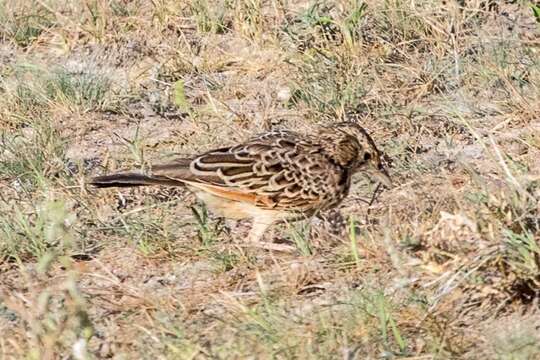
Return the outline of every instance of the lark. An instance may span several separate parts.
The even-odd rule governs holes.
[[[369,135],[361,126],[353,122],[342,122],[321,129],[318,133],[307,135],[285,130],[275,130],[261,134],[240,144],[216,149],[192,157],[178,159],[166,164],[151,166],[148,173],[125,171],[93,178],[90,183],[98,188],[143,186],[150,185],[185,186],[204,202],[209,210],[223,217],[234,219],[252,219],[252,225],[248,238],[254,245],[269,249],[282,250],[280,244],[265,243],[260,240],[269,226],[278,222],[299,220],[338,206],[350,191],[352,176],[357,173],[364,173],[390,189],[392,182],[383,164],[382,155]]]

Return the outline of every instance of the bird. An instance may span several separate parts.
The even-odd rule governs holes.
[[[90,184],[98,188],[143,186],[150,185],[185,186],[201,200],[211,212],[229,219],[252,219],[252,225],[248,237],[249,243],[267,249],[284,250],[284,246],[260,241],[266,231],[274,223],[300,220],[338,206],[349,193],[352,175],[362,173],[391,189],[392,182],[385,167],[382,153],[366,130],[356,122],[346,121],[322,127],[311,135],[282,129],[272,130],[258,135],[239,144],[218,148],[190,157],[180,158],[164,164],[150,166],[146,172],[128,170],[92,178]]]

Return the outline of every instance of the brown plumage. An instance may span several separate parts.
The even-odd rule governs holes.
[[[352,174],[362,170],[390,188],[391,182],[381,162],[381,155],[371,138],[364,129],[355,123],[345,122],[323,129],[316,135],[302,135],[291,131],[279,130],[267,132],[238,145],[216,149],[188,159],[182,159],[163,165],[153,166],[148,174],[124,172],[92,178],[91,184],[98,187],[114,187],[152,185],[186,186],[205,202],[210,210],[233,219],[253,218],[253,225],[249,238],[257,243],[268,226],[277,221],[298,219],[336,206],[348,195]],[[268,243],[267,248],[275,248]]]

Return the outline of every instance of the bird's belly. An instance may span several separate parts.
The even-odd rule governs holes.
[[[205,204],[209,210],[217,215],[232,219],[243,219],[248,218],[254,216],[250,214],[249,204],[246,204],[236,201],[229,200],[224,198],[213,195],[203,191],[196,191],[194,192],[198,199],[205,203]]]
[[[217,215],[232,219],[241,220],[239,219],[254,218],[263,222],[268,219],[270,223],[277,220],[281,220],[286,217],[285,213],[281,211],[269,210],[260,208],[252,204],[244,202],[231,200],[211,194],[207,192],[194,189],[193,190],[198,199],[204,202],[210,211]]]

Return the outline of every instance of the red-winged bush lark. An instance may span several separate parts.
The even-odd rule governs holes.
[[[363,172],[389,188],[392,184],[382,162],[382,155],[369,135],[361,126],[352,122],[342,122],[323,128],[317,134],[307,135],[285,130],[276,130],[261,134],[241,144],[215,149],[193,157],[179,159],[166,164],[152,166],[148,173],[128,171],[93,178],[90,183],[97,187],[125,187],[151,185],[186,186],[213,212],[225,217],[235,219],[251,218],[253,223],[248,239],[261,247],[280,250],[278,244],[258,243],[266,230],[274,222],[300,220],[336,206],[348,195],[353,174]]]

